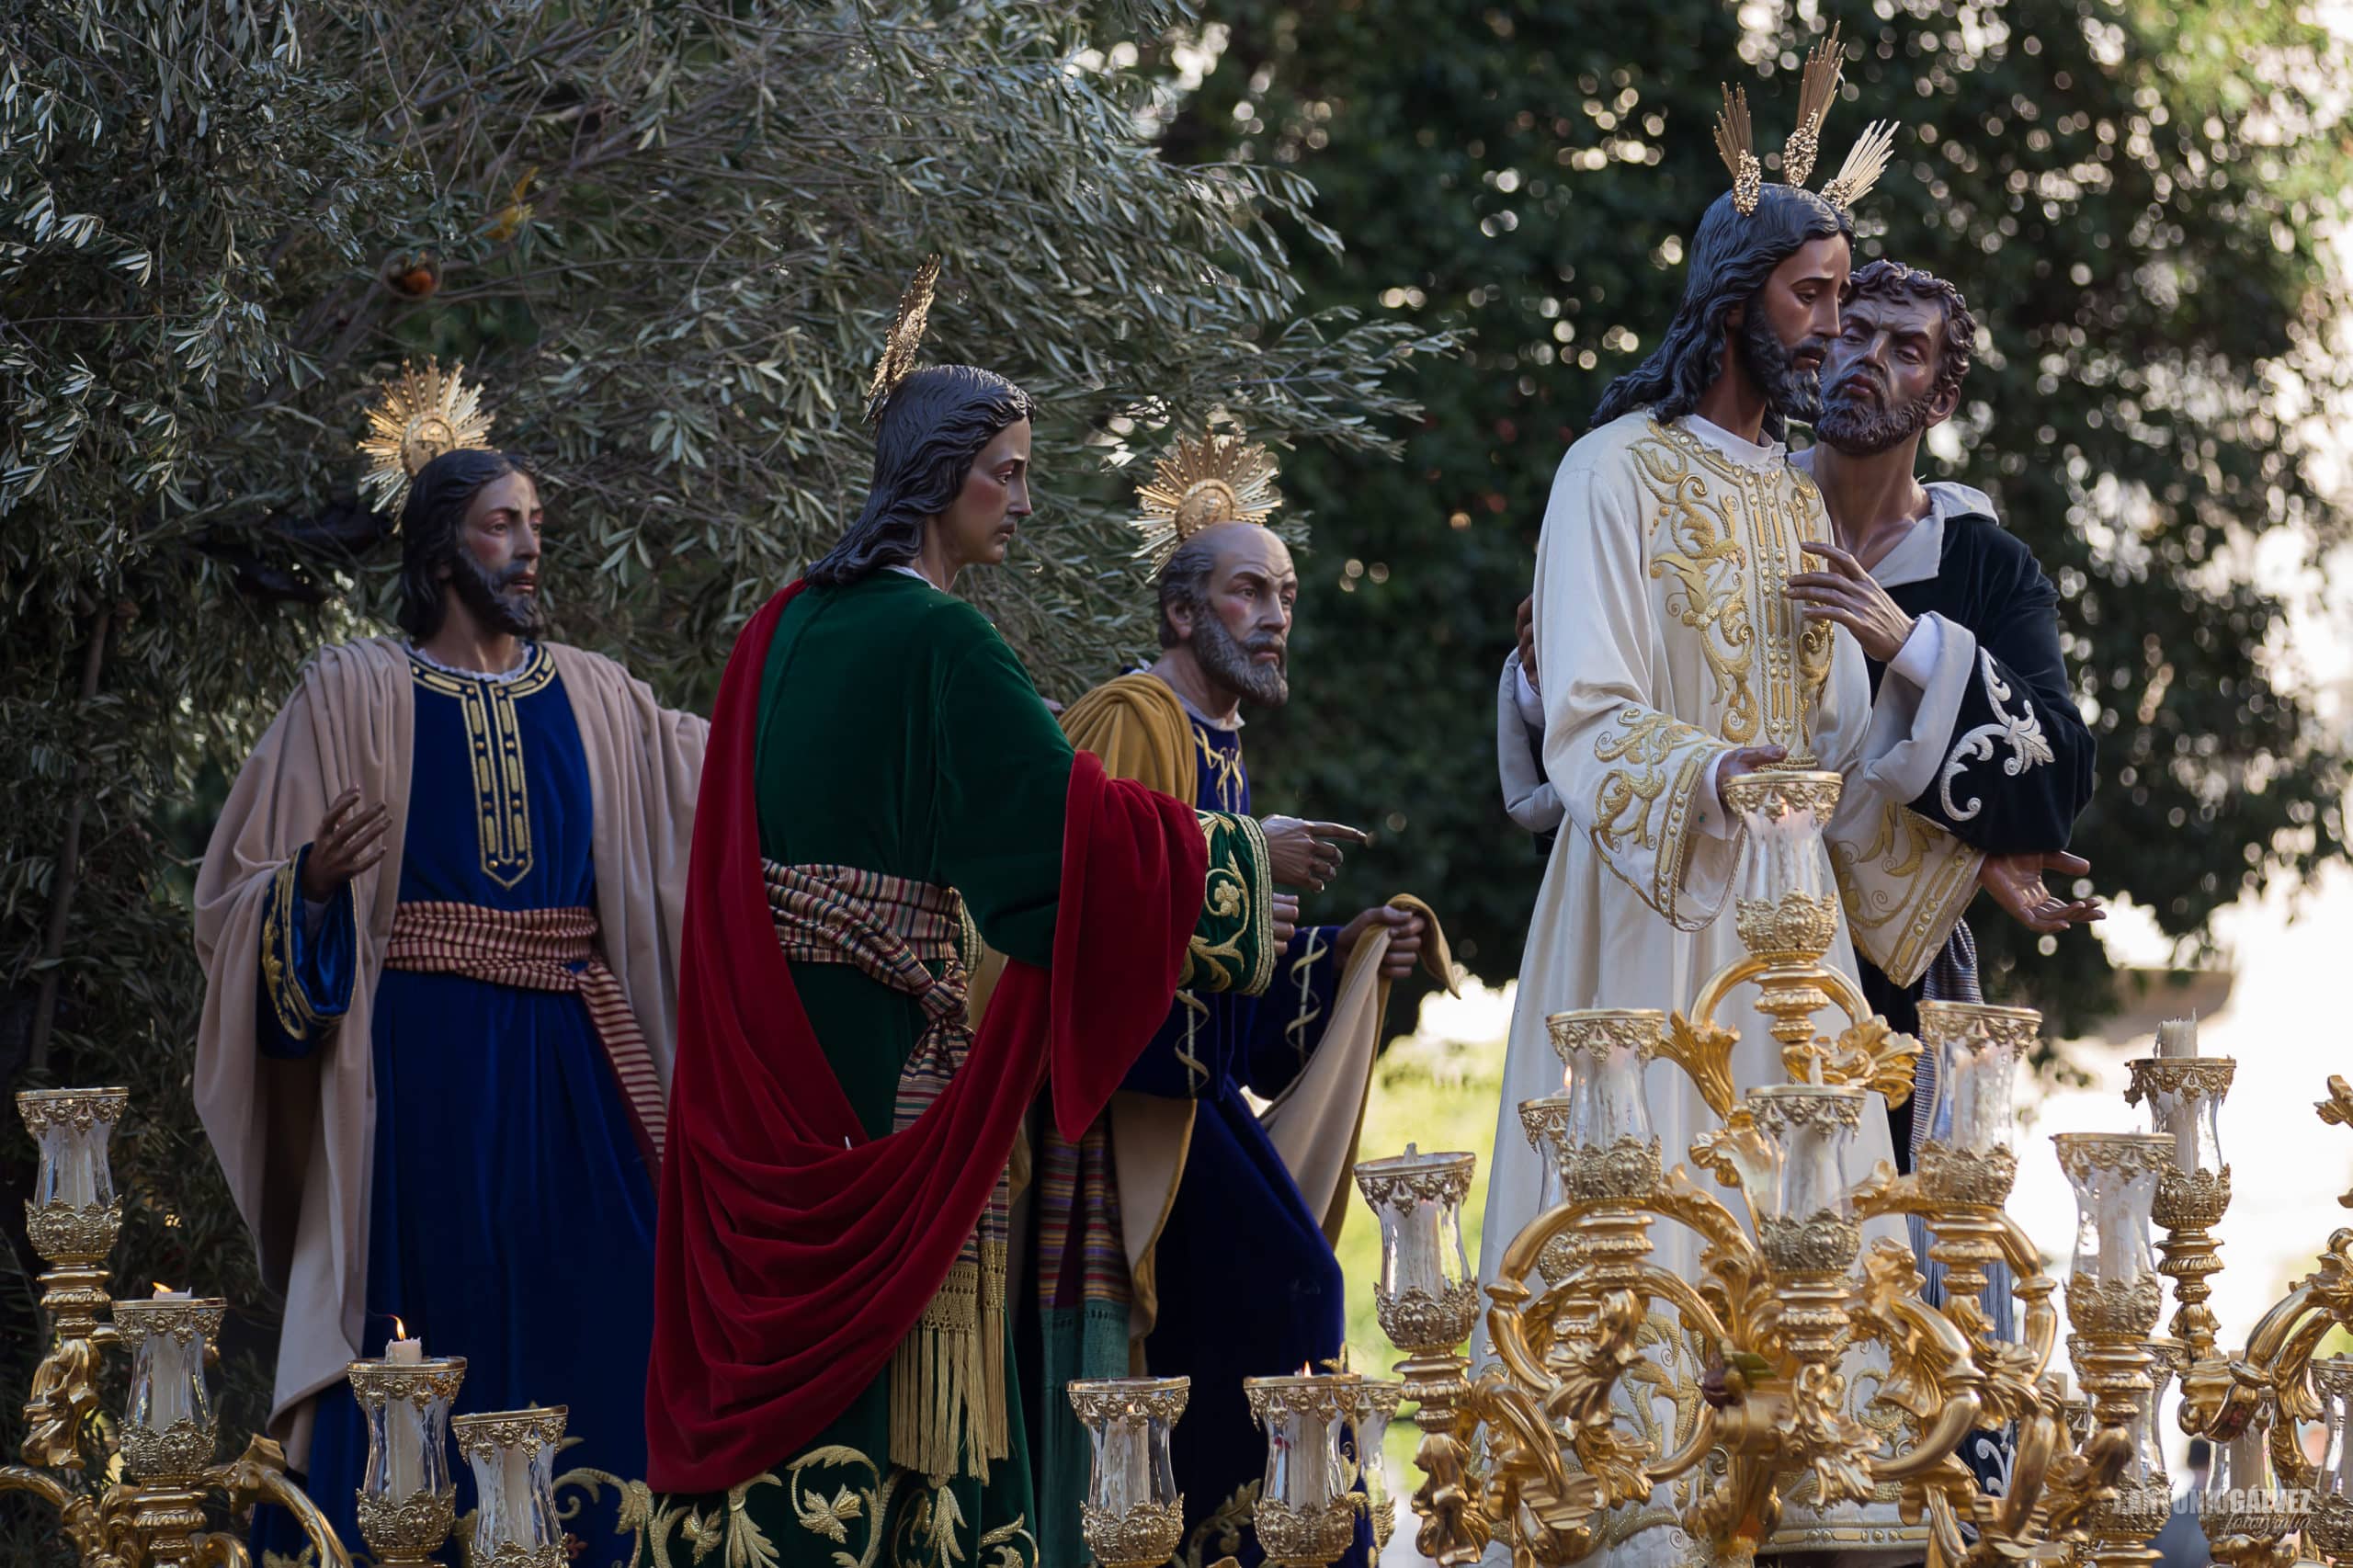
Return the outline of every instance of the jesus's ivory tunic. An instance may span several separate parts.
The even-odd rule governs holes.
[[[1639,412],[1591,432],[1569,449],[1557,473],[1538,551],[1535,588],[1545,769],[1566,812],[1538,900],[1522,963],[1483,1229],[1483,1282],[1490,1281],[1511,1238],[1536,1216],[1541,1169],[1518,1119],[1519,1102],[1562,1090],[1563,1070],[1548,1040],[1547,1015],[1574,1007],[1688,1009],[1713,973],[1745,956],[1730,915],[1748,846],[1716,794],[1718,763],[1737,747],[1770,744],[1846,777],[1840,809],[1825,837],[1844,907],[1826,962],[1854,978],[1852,941],[1906,981],[1928,962],[1975,889],[1976,854],[1901,806],[1921,743],[1949,728],[1949,694],[1935,688],[1884,691],[1876,719],[1862,651],[1844,629],[1807,620],[1783,593],[1789,575],[1815,568],[1800,545],[1832,537],[1818,492],[1779,446],[1753,444],[1695,417],[1663,426]],[[1696,1414],[1699,1367],[1666,1310],[1654,1301],[1643,1361],[1620,1385],[1628,1421],[1671,1451]],[[1693,1483],[1689,1476],[1610,1518],[1609,1568],[1699,1562],[1705,1551],[1677,1523]],[[1892,1500],[1814,1513],[1795,1476],[1784,1479],[1783,1530],[1801,1528],[1806,1546],[1881,1551],[1903,1542]],[[1648,1068],[1649,1106],[1669,1169],[1716,1119],[1682,1070],[1662,1059]],[[1737,1090],[1785,1081],[1778,1047],[1743,987],[1717,1017],[1741,1036],[1732,1062]],[[1892,1155],[1887,1117],[1872,1095],[1847,1158],[1850,1179]],[[1660,1267],[1698,1278],[1699,1238],[1665,1220],[1652,1231]],[[1855,1413],[1868,1420],[1880,1358],[1850,1352],[1845,1367]],[[1868,1226],[1864,1239],[1904,1240],[1900,1221]],[[1833,1013],[1816,1020],[1834,1037],[1845,1023]]]

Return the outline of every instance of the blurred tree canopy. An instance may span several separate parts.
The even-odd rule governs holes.
[[[1070,694],[1151,632],[1142,574],[1126,530],[1125,444],[1223,407],[1261,434],[1379,457],[1407,405],[1391,387],[1397,360],[1434,343],[1407,321],[1302,310],[1286,244],[1327,245],[1300,175],[1269,163],[1173,162],[1153,142],[1169,102],[1116,40],[1150,14],[1089,15],[1067,0],[855,0],[761,7],[454,0],[222,6],[201,0],[88,0],[9,8],[0,36],[0,547],[6,586],[0,657],[0,1085],[126,1084],[135,1098],[116,1154],[130,1209],[118,1274],[259,1303],[250,1251],[189,1106],[190,1041],[200,994],[183,892],[220,787],[316,644],[381,625],[398,547],[354,497],[365,403],[404,356],[459,357],[488,385],[498,442],[543,466],[553,518],[549,579],[563,636],[617,654],[676,702],[705,701],[739,622],[835,535],[863,493],[871,450],[858,414],[869,369],[907,277],[933,251],[948,264],[926,357],[999,368],[1040,395],[1039,514],[1016,564],[978,592],[1048,689]],[[0,1439],[7,1448],[38,1341],[30,1258],[13,1201],[0,1271]],[[233,1353],[233,1434],[260,1416],[256,1358]],[[27,1189],[30,1145],[0,1136],[0,1190]]]
[[[1312,301],[1477,334],[1471,355],[1419,366],[1413,385],[1427,409],[1400,474],[1341,453],[1304,452],[1286,468],[1286,490],[1315,510],[1325,546],[1305,569],[1290,709],[1265,727],[1253,764],[1272,797],[1389,832],[1387,844],[1352,860],[1341,900],[1435,888],[1463,958],[1493,983],[1515,972],[1540,862],[1500,812],[1492,752],[1495,693],[1555,466],[1612,378],[1656,341],[1680,296],[1684,240],[1727,180],[1710,139],[1721,82],[1747,82],[1761,148],[1777,149],[1793,120],[1801,52],[1836,20],[1845,30],[1847,85],[1824,135],[1826,169],[1873,118],[1903,119],[1896,161],[1860,211],[1860,256],[1890,255],[1956,280],[1990,339],[1931,468],[1984,488],[2057,583],[2080,699],[2100,742],[2100,794],[2075,835],[2101,892],[2128,894],[2189,943],[2240,893],[2343,855],[2347,757],[2298,688],[2282,600],[2250,585],[2245,563],[2259,539],[2306,551],[2339,538],[2347,520],[2313,485],[2303,416],[2347,381],[2326,338],[2347,301],[2324,243],[2353,172],[2340,103],[2347,51],[2295,6],[2254,0],[2187,7],[2095,0],[1881,0],[1789,9],[1704,0],[1503,0],[1472,8],[1441,0],[1230,0],[1190,43],[1222,50],[1165,140],[1177,159],[1228,156],[1307,175],[1347,250],[1302,257]],[[2076,1028],[2110,1005],[2107,960],[2088,932],[2038,942],[1980,903],[1976,924],[1994,988]]]

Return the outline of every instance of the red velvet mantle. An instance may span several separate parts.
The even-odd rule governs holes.
[[[649,1482],[656,1491],[695,1493],[730,1488],[806,1448],[880,1375],[941,1283],[982,1212],[1037,1092],[1050,1081],[1058,1125],[1074,1141],[1095,1119],[1167,1014],[1200,907],[1207,849],[1191,808],[1106,774],[1093,754],[1078,753],[1069,787],[1052,967],[1008,964],[961,1074],[911,1128],[870,1141],[833,1074],[772,930],[762,880],[753,770],[759,687],[773,633],[798,582],[770,601],[743,632],[723,674],[702,775],[684,921],[678,1040],[660,1195],[654,1343],[647,1393]]]

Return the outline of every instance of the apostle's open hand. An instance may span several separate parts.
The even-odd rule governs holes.
[[[1265,819],[1262,825],[1269,846],[1272,880],[1277,885],[1311,892],[1321,891],[1337,874],[1344,858],[1343,844],[1367,844],[1370,837],[1360,830],[1342,824],[1278,816]]]
[[[347,789],[327,808],[305,858],[301,878],[302,895],[317,903],[329,900],[356,876],[376,866],[383,858],[390,812],[383,802],[363,807],[358,789]]]
[[[1787,578],[1786,597],[1800,603],[1807,620],[1827,620],[1847,627],[1869,657],[1881,664],[1889,663],[1912,633],[1913,623],[1849,551],[1826,542],[1803,542],[1800,549],[1826,561],[1829,570],[1795,574]]]
[[[1533,621],[1533,598],[1531,595],[1522,599],[1516,614],[1516,631],[1521,669],[1531,689],[1540,691]]]
[[[1410,910],[1384,905],[1364,910],[1339,931],[1334,944],[1335,961],[1344,966],[1353,955],[1358,942],[1369,930],[1384,926],[1389,934],[1389,945],[1379,971],[1381,978],[1394,981],[1409,974],[1419,960],[1427,933],[1427,920]]]
[[[2052,893],[2042,881],[2045,870],[2075,878],[2089,873],[2089,861],[2067,852],[2029,852],[2006,856],[1988,856],[1981,867],[1979,881],[1999,905],[2022,925],[2038,933],[2050,936],[2076,925],[2103,920],[2106,913],[2097,898],[2063,899]]]
[[[1296,933],[1300,911],[1300,900],[1297,895],[1278,893],[1271,898],[1271,935],[1278,958],[1286,949]]]

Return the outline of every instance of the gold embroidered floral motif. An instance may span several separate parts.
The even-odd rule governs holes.
[[[1211,993],[1238,990],[1246,994],[1263,994],[1272,976],[1276,953],[1271,938],[1272,889],[1270,861],[1263,830],[1253,818],[1203,811],[1197,814],[1210,852],[1201,920],[1190,940],[1182,983],[1188,989]]]
[[[1697,632],[1722,713],[1718,733],[1734,744],[1774,744],[1790,748],[1793,764],[1811,760],[1813,728],[1832,667],[1835,630],[1828,622],[1809,622],[1784,592],[1789,575],[1810,569],[1800,545],[1828,534],[1826,517],[1812,480],[1784,463],[1762,470],[1738,464],[1681,427],[1654,425],[1630,450],[1651,503],[1650,574],[1672,580],[1665,608]]]
[[[1891,977],[1907,984],[1935,957],[1974,892],[1981,856],[1967,845],[1905,806],[1881,801],[1867,821],[1849,816],[1836,817],[1825,835],[1839,891],[1857,947]]]
[[[844,1445],[824,1445],[802,1453],[779,1474],[767,1471],[728,1491],[723,1501],[647,1497],[635,1523],[640,1538],[635,1562],[661,1568],[781,1568],[788,1560],[805,1562],[813,1550],[836,1568],[1035,1568],[1039,1551],[1024,1515],[973,1537],[956,1483],[935,1485],[913,1471],[881,1466],[863,1452]],[[763,1489],[781,1487],[789,1516],[761,1506]],[[799,1531],[808,1547],[779,1544],[769,1530]]]
[[[524,669],[513,677],[496,680],[472,678],[436,669],[412,659],[412,668],[418,686],[460,701],[474,790],[482,869],[501,887],[513,889],[529,873],[533,858],[528,782],[516,702],[546,688],[555,679],[554,665],[543,647],[534,644]]]
[[[1709,456],[1703,444],[1681,432],[1653,426],[1656,439],[1639,442],[1630,449],[1654,507],[1649,574],[1654,579],[1672,579],[1664,608],[1686,628],[1695,631],[1722,711],[1719,728],[1723,738],[1738,744],[1755,740],[1760,723],[1750,672],[1755,636],[1743,588],[1746,559],[1733,510],[1694,464]]]
[[[1626,855],[1631,847],[1649,851],[1650,885],[1636,882],[1613,858],[1608,862],[1661,914],[1680,924],[1677,913],[1692,824],[1692,809],[1705,764],[1717,749],[1703,733],[1664,713],[1630,704],[1596,738],[1596,759],[1629,765],[1605,773],[1595,791],[1593,836],[1608,858]]]

